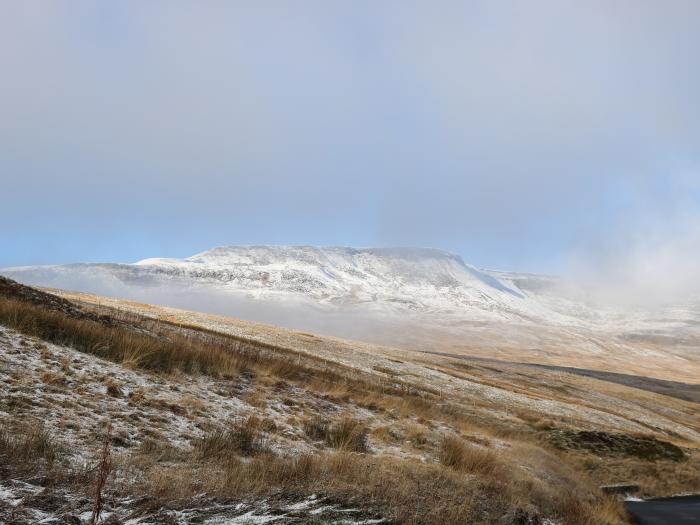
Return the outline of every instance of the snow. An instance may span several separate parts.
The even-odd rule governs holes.
[[[254,246],[217,248],[183,259],[152,258],[129,264],[102,265],[96,264],[11,268],[3,270],[3,274],[29,283],[71,289],[76,283],[83,283],[89,288],[77,288],[86,292],[97,281],[144,285],[168,283],[183,285],[209,285],[228,292],[243,292],[254,298],[282,298],[311,299],[325,306],[342,306],[371,303],[392,309],[445,310],[456,309],[465,310],[475,317],[517,318],[521,311],[530,314],[542,310],[512,280],[465,264],[459,256],[448,252],[426,249],[363,249],[328,247]]]
[[[0,273],[25,283],[130,298],[157,303],[159,288],[191,295],[211,293],[236,301],[242,298],[255,301],[300,304],[330,312],[355,308],[364,313],[399,318],[407,314],[420,314],[424,320],[445,325],[445,320],[500,321],[530,324],[543,322],[573,326],[628,326],[631,320],[635,326],[646,327],[650,318],[645,312],[624,312],[594,308],[561,292],[554,277],[483,270],[467,264],[458,255],[440,250],[408,248],[362,249],[343,247],[283,246],[231,246],[212,249],[183,259],[151,258],[131,264],[84,264],[7,268]],[[683,325],[698,318],[697,311],[685,307],[667,310],[667,324]],[[160,302],[171,303],[176,299],[169,296]]]

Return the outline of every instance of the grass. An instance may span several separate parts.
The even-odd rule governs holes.
[[[563,477],[558,484],[546,485],[522,472],[516,472],[511,476],[482,475],[474,476],[437,464],[384,456],[357,454],[340,451],[311,454],[294,457],[281,457],[270,454],[258,455],[247,461],[232,458],[226,463],[209,462],[203,465],[192,464],[175,468],[153,464],[147,471],[147,481],[140,491],[154,498],[152,505],[166,505],[176,499],[186,500],[202,490],[221,498],[260,497],[281,493],[289,497],[302,497],[309,494],[321,494],[357,507],[373,510],[397,523],[410,525],[456,523],[483,523],[502,522],[504,516],[528,515],[534,520],[546,516],[570,525],[596,525],[622,523],[623,513],[620,503],[608,499],[574,478],[571,472],[556,472]]]
[[[367,431],[365,425],[358,421],[345,416],[328,427],[328,431],[325,437],[327,444],[337,450],[352,452],[368,452]]]
[[[132,366],[156,372],[166,372],[201,373],[219,377],[232,376],[238,373],[242,365],[240,359],[226,348],[211,345],[207,346],[195,344],[185,338],[173,336],[168,339],[160,339],[121,327],[107,326],[96,321],[72,318],[62,312],[47,310],[39,306],[14,299],[0,298],[0,323],[27,335],[31,335],[52,343],[67,346],[119,363],[128,363]]]
[[[365,453],[369,451],[368,444],[368,431],[365,425],[359,421],[349,417],[343,417],[333,422],[329,422],[326,418],[317,415],[303,420],[302,427],[306,435],[314,441],[324,441],[326,445],[340,451]]]
[[[168,449],[167,444],[155,442],[144,444],[137,454],[114,458],[113,473],[132,480],[128,483],[112,481],[99,486],[106,498],[138,494],[142,512],[163,507],[175,508],[189,504],[201,493],[231,501],[269,497],[281,494],[289,498],[302,498],[312,494],[318,494],[407,525],[427,525],[449,523],[488,523],[519,519],[526,516],[535,520],[545,516],[570,525],[597,525],[621,523],[623,516],[620,504],[603,496],[581,480],[579,474],[557,464],[551,471],[559,479],[557,484],[547,484],[529,475],[528,470],[556,459],[536,451],[520,449],[511,451],[529,469],[520,469],[505,475],[480,463],[478,477],[467,445],[450,443],[458,458],[447,467],[439,463],[377,455],[357,454],[342,450],[286,457],[273,454],[261,444],[260,421],[249,418],[233,424],[228,432],[213,434],[195,442],[192,455]],[[10,465],[39,472],[45,483],[91,494],[95,489],[95,471],[72,471],[60,460],[63,450],[48,432],[32,423],[7,426],[0,434],[0,456]],[[354,430],[351,420],[342,418],[329,427]]]
[[[317,415],[305,419],[302,424],[302,427],[306,435],[311,439],[315,441],[320,441],[325,440],[329,430],[329,424],[327,419]]]
[[[41,424],[34,422],[22,422],[22,423],[6,426],[0,430],[0,455],[9,463],[29,468],[33,468],[42,463],[52,467],[60,452],[59,446],[53,437]]]
[[[453,436],[446,436],[442,441],[440,445],[439,458],[441,464],[459,471],[486,476],[502,475],[505,474],[502,463],[495,452],[480,446],[472,445],[468,445],[460,438]]]
[[[253,415],[244,420],[235,422],[226,430],[217,430],[206,435],[194,443],[194,450],[197,457],[201,459],[228,459],[239,455],[250,456],[263,453],[268,450],[264,434],[260,431],[261,421]]]
[[[64,312],[46,309],[41,306],[18,299],[0,296],[0,324],[10,327],[26,335],[33,336],[48,342],[68,347],[119,363],[129,368],[136,368],[159,373],[205,374],[213,377],[232,378],[243,372],[250,371],[269,376],[317,386],[340,385],[358,392],[387,390],[386,395],[399,394],[403,397],[408,387],[399,387],[392,391],[361,380],[349,379],[347,370],[326,361],[269,345],[180,326],[151,322],[145,330],[143,321],[131,318],[122,326],[102,323],[91,319],[77,319]]]
[[[253,373],[261,376],[290,381],[306,389],[330,396],[343,403],[347,403],[351,397],[364,406],[387,410],[397,409],[406,414],[417,414],[429,418],[448,418],[453,421],[468,417],[456,406],[437,402],[435,393],[396,381],[393,386],[379,385],[374,380],[346,367],[312,356],[295,353],[289,350],[206,331],[153,322],[147,324],[130,317],[123,325],[106,324],[90,319],[77,319],[64,312],[46,309],[39,305],[17,299],[0,296],[0,323],[27,335],[52,343],[65,346],[133,368],[159,373],[203,374],[217,378],[234,378],[243,373]],[[59,382],[59,377],[46,379]]]

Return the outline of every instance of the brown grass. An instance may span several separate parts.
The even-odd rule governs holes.
[[[285,380],[324,395],[328,395],[338,403],[348,403],[351,397],[363,406],[381,410],[397,410],[403,415],[417,415],[427,419],[446,419],[456,422],[467,417],[462,408],[446,403],[437,403],[438,393],[394,380],[391,385],[378,384],[372,376],[319,357],[272,345],[221,334],[197,327],[184,327],[178,324],[145,320],[136,316],[122,313],[118,323],[103,323],[89,319],[76,319],[63,312],[45,309],[38,305],[0,296],[0,322],[25,334],[104,358],[131,368],[137,368],[158,373],[206,374],[213,377],[232,378],[242,373],[253,373],[263,378],[268,377]],[[257,401],[262,408],[266,400],[261,398]],[[249,400],[256,406],[254,398]]]
[[[35,422],[22,422],[8,425],[5,423],[0,431],[0,455],[8,462],[27,468],[32,468],[40,464],[52,465],[57,458],[60,450],[56,442],[49,432],[40,424]]]
[[[358,421],[348,417],[344,417],[330,425],[326,437],[326,441],[328,445],[340,451],[361,452],[368,452],[367,435],[367,430],[364,424]]]
[[[605,498],[583,482],[578,473],[556,464],[556,458],[535,450],[519,449],[511,451],[530,471],[546,466],[558,482],[545,484],[522,470],[505,475],[492,469],[481,469],[479,476],[466,475],[462,468],[469,463],[464,456],[448,468],[436,463],[344,452],[330,452],[292,457],[279,457],[255,445],[261,423],[252,417],[235,424],[226,434],[211,435],[195,444],[195,456],[182,454],[157,441],[144,443],[138,454],[120,460],[114,467],[137,474],[133,483],[115,485],[111,490],[121,490],[125,494],[139,494],[149,508],[189,503],[195,495],[206,492],[212,496],[240,500],[245,498],[283,494],[287,497],[302,497],[312,494],[321,494],[407,525],[502,522],[504,516],[548,517],[570,525],[596,525],[621,523],[623,514],[619,503]],[[43,464],[57,461],[62,451],[47,432],[34,425],[8,426],[0,435],[0,456],[13,458],[12,463]],[[55,479],[92,492],[94,485],[94,473],[53,473]]]
[[[266,454],[255,456],[251,461],[241,461],[231,457],[226,463],[208,463],[204,466],[166,467],[155,464],[147,470],[147,484],[141,490],[155,498],[151,504],[160,506],[177,499],[185,500],[204,490],[220,497],[262,496],[281,493],[289,497],[320,494],[374,511],[401,524],[489,523],[500,522],[507,516],[529,515],[533,518],[552,518],[570,525],[595,525],[623,523],[623,513],[619,502],[611,501],[573,479],[564,477],[558,484],[544,486],[524,473],[511,476],[465,476],[463,472],[437,464],[380,456],[373,456],[343,452],[332,452],[288,458]]]
[[[124,394],[119,384],[112,378],[108,378],[105,382],[106,390],[107,394],[113,397],[119,398],[123,396]]]
[[[325,440],[329,430],[329,425],[327,419],[315,414],[314,416],[305,418],[302,423],[302,427],[306,435],[311,439],[317,441]]]
[[[121,327],[109,326],[90,320],[74,319],[61,312],[46,310],[39,306],[13,299],[0,298],[0,323],[11,327],[25,334],[31,335],[53,343],[74,348],[118,363],[127,362],[136,367],[158,372],[168,372],[201,373],[217,376],[234,376],[241,369],[241,364],[236,355],[225,348],[194,344],[183,337],[172,336],[167,340],[157,338]]]
[[[194,443],[194,449],[197,457],[201,459],[229,459],[238,455],[251,456],[262,453],[267,451],[266,439],[260,429],[261,423],[257,417],[251,416],[244,420],[235,422],[227,430],[217,430],[206,435]]]
[[[466,444],[462,439],[454,436],[445,436],[440,444],[439,457],[441,464],[459,471],[486,476],[492,476],[499,472],[503,465],[494,451],[479,446]]]
[[[335,421],[331,422],[324,418],[317,415],[304,420],[303,425],[304,432],[313,440],[318,441],[324,441],[328,446],[340,451],[365,453],[368,452],[368,430],[364,424],[356,420],[349,417],[343,417]]]
[[[62,373],[58,373],[48,370],[41,374],[40,378],[43,383],[50,385],[57,386],[61,386],[65,385],[66,378]]]
[[[408,427],[405,435],[406,439],[416,448],[422,448],[428,444],[428,437],[425,428],[419,425],[413,424]]]

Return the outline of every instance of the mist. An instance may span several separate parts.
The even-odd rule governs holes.
[[[55,272],[51,267],[32,269],[29,273],[9,274],[25,284],[85,293],[229,317],[330,336],[351,338],[376,342],[407,342],[413,339],[406,331],[410,326],[410,322],[398,314],[394,316],[380,305],[380,316],[375,309],[376,305],[370,304],[337,305],[323,304],[299,295],[269,293],[255,297],[245,291],[232,288],[222,288],[210,283],[197,284],[190,280],[173,278],[166,281],[149,276],[126,280],[121,277],[118,267],[111,265],[86,266],[82,265],[69,265],[62,271]]]
[[[700,207],[694,199],[700,180],[692,176],[680,177],[663,188],[647,189],[645,193],[630,196],[636,202],[643,202],[644,206],[639,209],[628,207],[623,217],[616,222],[607,224],[607,230],[602,230],[600,234],[583,239],[570,253],[563,276],[571,288],[575,287],[590,299],[603,305],[655,308],[684,303],[700,303]]]

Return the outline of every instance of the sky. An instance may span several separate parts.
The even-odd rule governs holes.
[[[479,267],[551,273],[569,269],[644,282],[666,276],[663,285],[683,288],[699,279],[700,232],[700,2],[694,1],[388,1],[103,1],[0,2],[0,221],[3,225],[0,266],[78,262],[130,262],[149,257],[184,257],[219,245],[276,244],[433,247],[453,251]]]

